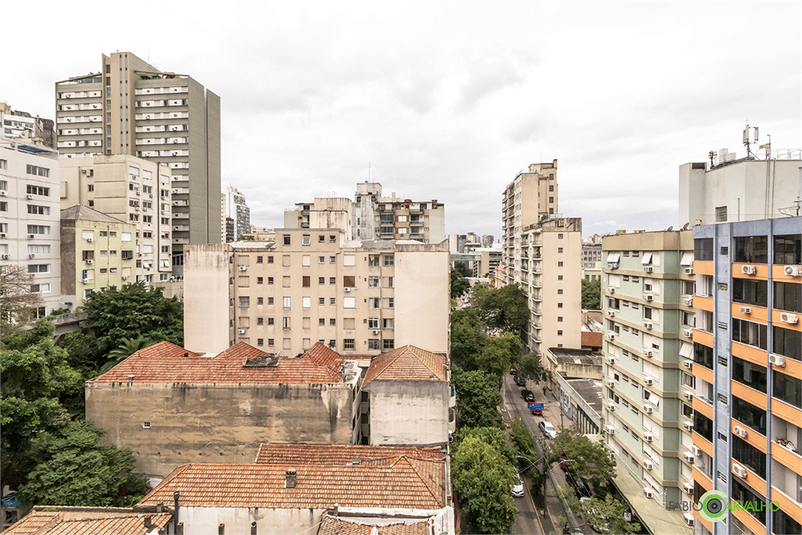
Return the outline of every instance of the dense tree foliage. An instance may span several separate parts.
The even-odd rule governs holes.
[[[473,369],[475,359],[483,350],[488,338],[485,332],[485,326],[473,307],[466,307],[451,313],[451,359],[453,364],[467,370]]]
[[[601,306],[601,284],[599,279],[590,280],[582,279],[581,296],[582,307],[586,309],[595,310],[600,310]]]
[[[493,427],[500,419],[500,415],[496,408],[502,401],[498,377],[481,371],[462,371],[455,368],[452,376],[457,392],[460,421],[462,427]]]
[[[586,502],[582,502],[580,506],[587,521],[596,532],[627,535],[639,533],[641,529],[640,523],[626,521],[624,514],[629,512],[629,507],[624,503],[618,500],[614,499],[612,495],[608,494],[603,499],[593,498]]]
[[[520,335],[526,331],[530,316],[526,296],[516,284],[511,284],[498,289],[478,286],[473,289],[473,304],[477,309],[479,316],[487,325],[491,329],[510,332]]]
[[[494,446],[498,452],[505,456],[509,462],[513,463],[514,454],[507,446],[508,435],[499,427],[464,427],[456,434],[455,445],[469,437],[479,438],[485,442]]]
[[[470,282],[457,270],[452,268],[451,273],[451,298],[454,299],[463,295],[470,289]]]
[[[455,262],[453,269],[458,273],[464,278],[473,277],[473,273],[466,263],[460,262]]]
[[[498,451],[495,445],[484,440],[479,436],[467,436],[456,445],[452,458],[453,488],[460,498],[472,529],[479,533],[510,533],[515,519],[516,507],[510,492],[515,476],[516,471],[505,455]]]
[[[573,460],[572,467],[577,475],[589,481],[597,492],[605,488],[608,481],[615,476],[616,461],[609,457],[607,447],[601,442],[594,442],[578,431],[576,427],[562,428],[553,441],[551,451],[553,462],[564,456]]]
[[[505,332],[493,337],[489,337],[482,350],[477,356],[473,364],[474,368],[499,376],[506,374],[510,369],[512,363],[516,362],[520,359],[522,352],[522,343],[520,337],[510,332]]]
[[[43,304],[40,293],[31,293],[31,286],[34,281],[25,266],[5,265],[0,268],[0,309],[0,324],[4,330],[17,330],[20,325],[26,323],[39,306]]]
[[[535,352],[522,355],[518,360],[516,364],[517,370],[517,375],[528,380],[538,381],[542,379],[545,369],[542,367],[540,355]]]

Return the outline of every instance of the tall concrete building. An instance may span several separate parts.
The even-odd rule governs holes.
[[[232,186],[229,186],[224,194],[224,211],[221,215],[223,220],[231,219],[233,222],[233,240],[226,239],[224,242],[237,241],[244,235],[250,233],[250,210],[246,203],[244,195],[238,190]]]
[[[694,380],[690,366],[693,353],[694,308],[693,239],[689,231],[640,232],[605,236],[602,241],[604,263],[602,282],[602,302],[604,329],[604,357],[603,361],[604,393],[603,416],[605,421],[606,443],[616,455],[618,475],[614,482],[631,503],[650,497],[659,508],[653,515],[641,515],[651,532],[669,531],[676,533],[690,533],[694,518],[690,512],[672,511],[671,504],[693,500],[694,463],[693,458],[693,405],[682,393],[693,386]]]
[[[171,170],[171,191],[173,195],[172,226],[182,228],[173,232],[172,266],[174,276],[181,277],[183,273],[183,245],[190,243],[219,243],[221,218],[218,201],[220,197],[220,98],[188,75],[161,71],[129,52],[115,52],[108,56],[102,55],[99,72],[69,78],[55,83],[56,101],[57,148],[63,157],[72,158],[92,156],[129,155],[167,164]]]
[[[693,334],[694,350],[692,367],[696,385],[684,395],[693,400],[693,469],[694,500],[711,489],[720,491],[733,500],[762,504],[776,501],[779,507],[731,510],[727,521],[712,523],[695,512],[696,534],[742,533],[746,534],[801,533],[802,528],[802,457],[799,453],[802,442],[802,303],[802,217],[780,218],[697,226],[693,229],[696,294],[693,299],[697,320]]]
[[[58,154],[48,147],[19,138],[8,138],[3,133],[0,137],[0,270],[10,266],[20,267],[30,277],[30,281],[23,281],[31,293],[41,294],[42,303],[35,312],[35,317],[44,317],[61,306],[59,239],[60,218],[59,209],[59,175]],[[4,114],[0,113],[0,122]]]
[[[280,351],[283,355],[298,355],[318,341],[343,354],[375,354],[409,344],[437,353],[447,353],[450,304],[448,251],[446,243],[434,245],[408,241],[379,241],[347,242],[345,232],[338,229],[276,229],[277,241],[257,241],[223,245],[191,245],[188,250],[184,300],[185,346],[192,351],[218,352],[238,342],[244,342],[270,352]]]
[[[6,103],[0,102],[0,114],[2,114],[2,120],[0,120],[3,130],[3,135],[7,138],[20,140],[29,144],[36,144],[43,145],[50,148],[55,149],[54,121],[36,116],[32,116],[30,113],[18,110],[14,110]]]
[[[60,163],[62,185],[61,204],[62,209],[78,205],[82,205],[135,226],[135,243],[130,244],[135,254],[135,281],[140,282],[168,282],[172,275],[172,251],[175,246],[176,235],[186,231],[188,227],[185,219],[171,219],[171,207],[177,203],[187,203],[183,200],[173,200],[170,169],[167,165],[127,155],[91,156],[79,158],[61,158]],[[85,266],[81,269],[91,269]]]

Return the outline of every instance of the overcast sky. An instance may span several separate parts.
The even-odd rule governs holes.
[[[706,161],[708,151],[726,147],[744,157],[741,135],[747,120],[760,128],[761,143],[771,134],[774,149],[802,148],[802,2],[582,2],[459,3],[455,2],[288,3],[171,2],[88,5],[15,1],[4,7],[4,50],[0,75],[0,98],[16,109],[54,118],[54,81],[99,70],[101,54],[126,49],[164,70],[188,74],[222,97],[222,182],[239,188],[246,197],[254,224],[280,227],[284,209],[317,196],[353,196],[356,182],[370,178],[406,198],[446,203],[446,233],[500,233],[502,189],[529,163],[559,159],[560,213],[584,218],[583,234],[677,226],[678,166],[691,161]]]

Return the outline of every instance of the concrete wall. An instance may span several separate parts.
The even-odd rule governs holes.
[[[363,390],[370,393],[370,444],[379,446],[388,445],[415,445],[419,446],[441,444],[448,442],[448,416],[449,388],[447,382],[420,381],[385,381],[375,380],[365,386]]]
[[[312,529],[320,522],[325,509],[302,508],[296,509],[248,508],[183,507],[179,506],[179,519],[184,525],[184,533],[195,535],[219,535],[218,527],[224,525],[226,534],[233,534],[237,535],[251,533],[251,523],[256,521],[257,531],[260,535],[275,535],[313,533]]]
[[[192,351],[216,354],[229,347],[229,279],[231,267],[229,263],[229,246],[222,244],[189,244],[185,250],[184,309],[184,347]]]
[[[271,384],[249,385],[230,384],[102,383],[88,382],[86,386],[86,417],[106,431],[105,440],[118,446],[130,448],[136,456],[136,471],[152,476],[166,476],[175,467],[188,462],[252,463],[261,442],[351,444],[355,381],[348,384],[325,385],[313,384]],[[150,423],[150,429],[142,428],[145,421]]]

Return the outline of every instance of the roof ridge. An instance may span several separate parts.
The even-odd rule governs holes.
[[[440,504],[441,501],[438,495],[432,488],[430,485],[427,477],[424,477],[418,469],[417,463],[413,463],[411,459],[405,455],[399,455],[399,462],[403,458],[409,466],[410,466],[417,476],[426,487],[429,492],[436,503]],[[420,461],[424,459],[418,459],[415,461]]]

